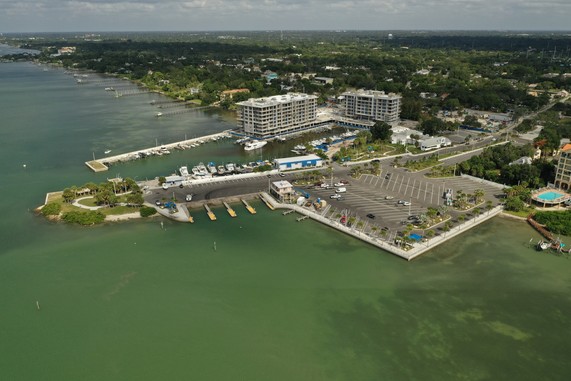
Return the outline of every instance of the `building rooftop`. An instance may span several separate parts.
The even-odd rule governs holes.
[[[280,180],[282,181],[276,181],[272,183],[275,188],[278,189],[285,189],[292,188],[293,186],[290,182],[285,180]]]
[[[298,162],[305,161],[318,160],[322,160],[319,156],[312,154],[309,155],[299,156],[283,158],[278,158],[274,159],[274,162],[276,162],[279,164],[290,162]]]
[[[260,107],[264,107],[287,103],[294,101],[299,101],[311,99],[317,99],[317,96],[300,93],[290,93],[283,95],[278,95],[269,97],[257,98],[251,98],[246,101],[240,102],[236,104],[243,106]]]
[[[361,90],[352,91],[348,91],[342,94],[343,95],[353,95],[370,97],[385,98],[401,98],[401,95],[394,93],[386,93],[383,91],[373,90],[369,90],[359,89]]]

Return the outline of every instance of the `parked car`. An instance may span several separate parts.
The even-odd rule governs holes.
[[[386,197],[385,195],[385,199],[387,200],[391,200],[395,198],[392,196],[387,195]]]
[[[192,201],[192,194],[187,194],[185,197],[185,201],[188,202]]]
[[[155,203],[156,206],[161,206],[162,204],[163,203],[159,200],[156,200]]]
[[[345,180],[340,180],[340,184],[341,183],[345,185],[349,185],[349,181]]]
[[[371,219],[375,219],[375,215],[371,213],[367,214],[366,216]]]
[[[286,175],[283,173],[279,173],[280,178],[281,177],[285,177]]]
[[[330,195],[330,199],[341,199],[341,195],[339,194],[332,194],[334,195]]]
[[[337,183],[335,183],[334,186],[337,187],[342,187],[346,184],[339,182]]]
[[[339,187],[341,188],[337,188],[335,192],[338,193],[344,193],[346,192],[346,188],[344,187]]]
[[[387,173],[385,176],[385,179],[390,179],[391,175],[391,173]]]
[[[168,190],[169,186],[167,183],[163,183],[162,185],[162,189],[167,190]]]
[[[403,201],[402,205],[405,206],[410,206],[411,204],[411,202],[407,201]]]

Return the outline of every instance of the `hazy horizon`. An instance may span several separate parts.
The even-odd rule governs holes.
[[[0,0],[3,11],[0,15],[1,33],[107,32],[191,32],[288,30],[311,31],[337,30],[466,31],[530,31],[561,32],[570,30],[571,2],[564,0],[549,0],[541,2],[525,0],[438,0],[365,0],[361,1],[341,0],[207,0],[180,1],[176,0],[82,0],[24,0],[14,1]]]

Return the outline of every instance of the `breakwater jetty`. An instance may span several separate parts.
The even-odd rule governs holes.
[[[100,158],[85,162],[86,166],[95,172],[102,172],[108,170],[110,164],[121,162],[125,162],[149,156],[168,154],[173,149],[188,149],[203,143],[231,137],[230,130],[227,130],[222,132],[205,136],[184,140],[153,147],[125,153],[117,155]]]

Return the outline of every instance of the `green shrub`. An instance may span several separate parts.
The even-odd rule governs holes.
[[[71,211],[63,214],[62,218],[65,222],[69,223],[73,223],[83,225],[92,225],[102,223],[105,219],[105,215],[98,211],[84,211],[86,212],[78,211]]]
[[[45,216],[55,215],[59,215],[61,211],[61,204],[52,202],[47,204],[41,209],[41,214]]]
[[[157,213],[156,209],[152,207],[147,207],[145,206],[140,208],[140,213],[141,217],[148,217],[153,215]]]

